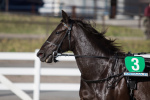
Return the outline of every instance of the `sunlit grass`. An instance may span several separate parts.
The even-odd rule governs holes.
[[[123,50],[125,52],[131,51],[133,53],[146,52],[150,53],[150,40],[118,40],[115,42],[119,43],[120,47],[121,45]]]
[[[36,50],[34,49],[39,49],[42,45],[45,40],[46,39],[31,40],[27,40],[13,39],[3,39],[1,40],[0,41],[0,52],[33,52]]]
[[[1,40],[0,41],[0,52],[33,52],[36,50],[34,49],[39,49],[42,45],[46,39],[42,39],[30,40],[26,40],[14,39],[8,40],[10,39],[3,39]],[[119,43],[116,45],[122,46],[123,51],[126,52],[131,51],[133,53],[146,52],[150,52],[150,40],[116,40],[116,43]]]
[[[6,22],[0,23],[0,33],[9,34],[7,33],[16,34],[48,34],[46,33],[50,34],[57,26],[61,19],[62,18],[52,17],[39,16],[33,15],[24,15],[8,14],[0,13],[0,21],[9,21],[8,23]],[[143,31],[140,29],[133,29],[125,27],[115,26],[106,26],[107,30],[106,36],[114,36],[119,37],[117,36],[123,37],[121,36],[128,37],[144,37]],[[102,25],[98,24],[97,23],[96,28],[99,31],[101,31],[102,27]],[[36,24],[34,23],[39,22]],[[20,23],[17,23],[18,22]]]
[[[144,37],[144,32],[140,29],[135,29],[127,27],[117,26],[107,26],[109,25],[105,26],[104,30],[105,28],[107,31],[105,35],[107,36],[120,37]],[[96,28],[98,31],[102,31],[103,29],[102,25],[98,24],[97,24]]]
[[[26,15],[22,15],[8,14],[4,14],[0,13],[0,33],[7,34],[45,34],[49,33],[50,34],[56,27],[60,21],[60,18],[48,17],[40,16],[30,15],[32,16]]]
[[[43,34],[49,34],[55,29],[59,22],[60,22],[61,18],[48,17],[32,15],[33,16],[26,15],[22,15],[8,14],[0,13],[0,21],[4,21],[2,22],[0,22],[0,34],[36,34],[34,35]],[[139,39],[132,40],[132,38],[144,38],[144,34],[142,30],[140,29],[134,29],[125,27],[113,26],[105,26],[109,29],[107,29],[107,33],[104,35],[107,37],[119,38],[116,42],[121,44],[123,49],[126,52],[130,51],[134,53],[141,52],[150,52],[150,48],[149,50],[150,44],[150,40],[146,40],[142,39],[138,40]],[[0,52],[34,52],[35,49],[40,48],[43,43],[44,43],[45,39],[32,39],[28,40],[14,39],[1,39],[0,42]],[[97,23],[96,28],[99,31],[103,30],[102,29],[102,25],[98,24]],[[122,40],[122,37],[126,37],[126,39]],[[16,23],[12,23],[12,21],[15,22],[16,22]],[[26,22],[24,23],[20,23],[21,22]],[[36,25],[35,22],[38,22]],[[127,38],[129,37],[130,39]],[[8,20],[8,24],[7,22]],[[41,23],[43,24],[40,24]]]

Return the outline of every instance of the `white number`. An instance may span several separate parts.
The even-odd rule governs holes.
[[[136,71],[139,70],[139,63],[138,65],[139,61],[137,58],[133,58],[130,60],[135,63],[133,64],[136,65],[136,69],[133,65],[132,68],[132,69]],[[136,62],[134,62],[134,61],[135,61]]]

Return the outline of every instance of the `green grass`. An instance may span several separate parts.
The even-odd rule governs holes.
[[[150,54],[150,40],[117,40],[116,42],[120,44],[118,45],[121,45],[123,50],[126,52],[131,51],[133,53],[145,52],[149,52]]]
[[[8,14],[0,13],[0,34],[23,34],[46,34],[48,30],[48,34],[49,34],[55,29],[59,22],[60,22],[61,18],[55,18],[51,17],[49,18],[41,16],[37,16],[33,15],[32,16],[26,15],[22,15]],[[131,37],[144,38],[144,35],[142,30],[138,29],[134,29],[125,27],[113,26],[107,26],[108,28],[107,33],[105,34],[107,37],[111,37],[115,38],[115,37],[119,38],[116,42],[121,44],[123,49],[126,52],[130,51],[134,53],[141,52],[150,52],[150,48],[149,50],[150,44],[150,40],[135,40],[130,40],[133,38]],[[40,48],[46,39],[35,39],[30,40],[12,39],[0,39],[0,52],[34,52],[35,49]],[[97,24],[96,27],[97,30],[101,31],[103,25]],[[121,40],[122,37],[126,37],[127,39],[123,40]],[[36,22],[40,22],[40,23],[36,24],[33,23]],[[47,20],[49,24],[47,27]],[[24,23],[18,23],[19,22],[26,22]],[[12,21],[17,23],[11,23]],[[44,24],[39,24],[42,23],[46,23]],[[128,38],[129,36],[130,38],[129,40]],[[8,23],[4,23],[7,22],[8,20]]]
[[[46,39],[31,40],[27,40],[13,39],[1,39],[0,42],[0,52],[33,52],[36,50],[34,49],[39,49],[45,41]],[[150,52],[150,40],[133,40],[135,41],[131,40],[116,40],[116,43],[119,43],[116,45],[122,46],[123,51],[126,52],[131,51],[133,53],[146,52]]]
[[[9,33],[14,34],[46,34],[48,30],[48,33],[51,33],[58,24],[60,22],[60,18],[56,18],[50,17],[49,18],[41,16],[36,16],[22,15],[6,14],[4,14],[0,13],[0,33],[7,34],[11,34]],[[36,23],[38,24],[35,24]]]
[[[29,34],[33,34],[31,33],[37,34],[41,34],[46,32],[47,31],[43,30],[45,26],[37,25],[23,24],[22,25],[16,24],[10,24],[8,23],[7,25],[7,23],[3,25],[1,23],[0,25],[0,29],[1,33],[6,34],[8,33],[11,34],[9,33],[14,34],[26,34],[24,33]],[[3,28],[4,27],[6,28]]]
[[[105,26],[105,29],[107,29],[107,31],[105,35],[107,36],[120,37],[144,37],[144,34],[142,30],[140,29],[136,29],[130,28],[119,26]],[[100,31],[103,29],[102,26],[103,25],[97,24],[96,28],[99,32]]]
[[[7,34],[9,33],[14,34],[46,34],[48,30],[48,34],[49,34],[55,29],[59,22],[60,22],[61,18],[51,17],[38,16],[32,15],[33,16],[26,15],[22,15],[8,14],[0,13],[0,21],[3,21],[7,23],[2,22],[2,23],[0,22],[0,33]],[[105,26],[108,28],[106,36],[116,36],[123,37],[121,36],[128,37],[144,37],[143,31],[142,31],[139,29],[133,29],[124,27],[114,26]],[[97,24],[96,27],[97,30],[101,31],[102,27],[100,24]],[[39,24],[41,23],[33,24],[36,22],[41,22],[46,24]],[[15,23],[16,22],[23,22],[21,23]],[[13,21],[14,23],[10,23]],[[5,21],[8,21],[10,22],[7,22]],[[23,23],[24,22],[26,23]],[[47,24],[48,23],[50,24]]]
[[[1,13],[0,13],[0,20],[14,21],[26,21],[37,22],[35,21],[42,22],[47,22],[47,18],[46,16],[31,15],[27,15],[17,14]],[[48,20],[51,22],[61,22],[57,19],[61,19],[56,17],[55,18],[53,17],[49,17]]]
[[[32,40],[27,40],[13,39],[1,39],[0,42],[0,52],[33,52],[36,50],[34,49],[39,49],[42,45],[45,40],[46,39]]]
[[[114,26],[110,26],[108,29],[106,36],[115,36],[124,37],[122,36],[127,37],[144,37],[143,31],[139,29],[133,29],[125,27]]]

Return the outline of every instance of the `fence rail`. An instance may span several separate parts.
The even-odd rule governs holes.
[[[68,83],[40,83],[40,90],[43,91],[79,91],[79,85],[78,83],[74,84]],[[41,71],[41,75],[52,76],[80,76],[80,73],[78,69],[76,68],[42,68]],[[10,67],[4,68],[5,67],[0,67],[0,73],[4,75],[34,75],[34,70],[36,69],[32,68],[20,68],[16,67],[18,68],[13,67],[12,69],[12,67],[8,68]],[[34,85],[34,83],[14,83],[14,85],[18,87],[22,90],[31,90],[32,92]],[[4,86],[5,85],[0,84],[0,90],[8,90],[10,89]]]
[[[41,75],[52,76],[80,76],[80,73],[78,69],[76,68],[42,68],[41,71]],[[0,73],[4,75],[34,75],[34,70],[36,69],[32,68],[24,68],[26,67],[22,68],[20,68],[16,67],[18,68],[14,67],[13,68],[11,67],[6,67],[8,68],[2,67],[0,67]]]
[[[79,91],[80,84],[76,83],[41,83],[40,86],[40,91]],[[22,90],[33,91],[34,83],[13,83],[13,85]],[[1,84],[0,85],[0,90],[9,90],[11,89]],[[22,96],[21,100],[23,97],[23,100],[29,100],[29,99],[24,99],[24,96],[20,95]],[[31,98],[30,100],[33,100]],[[40,100],[39,98],[38,100]]]
[[[40,96],[39,92],[41,91],[39,90],[50,91],[78,91],[79,89],[79,84],[77,83],[71,83],[73,84],[67,83],[41,83],[40,85],[40,75],[55,76],[80,76],[80,73],[78,69],[76,68],[42,68],[41,70],[41,61],[40,63],[39,58],[36,57],[37,50],[36,49],[35,53],[31,52],[14,52],[0,52],[0,60],[33,60],[35,61],[34,66],[33,68],[25,68],[24,66],[22,69],[20,65],[20,68],[16,67],[12,68],[8,67],[0,67],[0,73],[2,78],[0,78],[0,82],[3,84],[0,84],[0,90],[10,90],[12,91],[19,97],[23,100],[39,100]],[[34,83],[13,83],[4,76],[5,75],[34,75]],[[75,58],[73,57],[59,57],[58,60],[63,61],[75,61]],[[33,95],[33,99],[27,94],[23,91],[21,90],[33,90],[34,94]],[[6,80],[8,81],[3,81]]]

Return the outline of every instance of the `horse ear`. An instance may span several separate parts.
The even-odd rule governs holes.
[[[68,23],[69,19],[69,18],[66,12],[62,10],[62,17],[64,22],[67,23]]]

